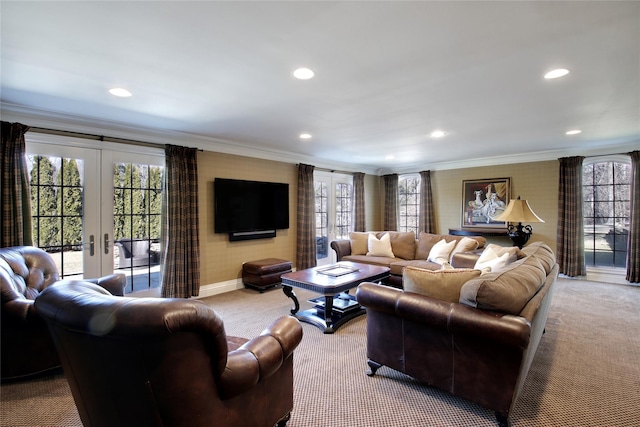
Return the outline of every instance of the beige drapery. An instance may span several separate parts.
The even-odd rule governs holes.
[[[314,179],[313,175],[315,167],[311,165],[299,164],[298,168],[297,233],[296,258],[296,269],[300,270],[316,266],[315,209],[315,200]]]
[[[571,277],[587,275],[584,256],[584,236],[583,213],[582,180],[583,172],[582,168],[584,157],[577,156],[573,157],[560,158],[558,209],[557,248],[557,258],[561,273]]]
[[[398,174],[389,174],[383,176],[384,184],[384,194],[385,196],[384,201],[385,203],[384,208],[383,229],[386,231],[397,231],[397,214],[398,192]]]
[[[355,173],[353,176],[354,200],[354,231],[358,232],[362,232],[366,231],[365,208],[365,198],[364,181],[365,173]]]
[[[635,283],[640,283],[640,151],[634,151],[629,154],[631,158],[631,193],[630,224],[627,250],[626,271],[626,280]]]
[[[26,150],[25,133],[29,130],[28,126],[17,123],[12,123],[1,121],[1,142],[0,163],[2,181],[0,190],[2,203],[1,214],[2,234],[1,247],[32,245],[32,230],[29,173],[25,156]]]
[[[168,145],[165,149],[165,174],[163,196],[162,254],[163,258],[162,266],[163,270],[161,296],[169,298],[187,298],[199,295],[200,281],[200,263],[198,203],[197,149]]]
[[[423,231],[427,233],[435,233],[435,219],[433,197],[432,193],[430,171],[422,171],[420,174],[421,181],[420,194],[419,231]]]

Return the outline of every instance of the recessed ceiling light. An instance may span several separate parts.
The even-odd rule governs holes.
[[[298,79],[305,80],[313,78],[315,74],[311,69],[305,68],[297,68],[293,73],[294,77]]]
[[[395,158],[395,156],[393,155],[388,155],[384,158],[387,160],[394,160]]]
[[[109,93],[115,96],[120,97],[131,97],[132,93],[129,91],[123,88],[113,88],[109,90]]]
[[[569,74],[569,70],[560,68],[562,69],[555,69],[546,73],[544,77],[546,79],[553,79],[565,76],[565,75]]]
[[[447,133],[441,130],[435,130],[429,135],[433,138],[440,138],[445,136],[446,134]]]
[[[312,135],[308,133],[303,133],[299,135],[299,138],[302,139],[311,139],[312,137]]]
[[[575,130],[570,130],[566,132],[566,135],[573,135],[580,134],[582,131],[578,129],[573,129]]]

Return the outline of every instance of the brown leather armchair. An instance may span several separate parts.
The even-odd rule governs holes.
[[[64,281],[45,290],[35,302],[35,308],[48,324],[62,361],[62,365],[82,421],[85,427],[140,426],[190,426],[285,426],[293,406],[293,352],[302,339],[302,328],[295,318],[287,316],[276,320],[257,337],[250,340],[226,336],[223,322],[212,308],[197,300],[146,298],[117,298],[95,285],[80,281]]]
[[[30,246],[0,248],[0,263],[1,321],[0,325],[1,353],[1,380],[12,380],[45,373],[60,368],[60,363],[56,350],[45,323],[35,312],[33,305],[35,298],[45,289],[59,280],[57,268],[51,256],[41,249]],[[127,277],[121,274],[115,274],[90,280],[117,295],[123,295]]]

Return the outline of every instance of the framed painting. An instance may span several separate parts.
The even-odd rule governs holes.
[[[495,221],[495,218],[504,212],[510,200],[511,195],[510,178],[494,178],[490,179],[463,180],[463,186],[462,227],[502,228],[506,228],[506,222],[502,221]]]

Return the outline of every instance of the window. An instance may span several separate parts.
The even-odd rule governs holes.
[[[420,176],[416,174],[400,176],[398,182],[398,231],[406,232],[411,231],[418,235],[419,214],[420,202]]]
[[[630,196],[631,168],[629,160],[605,160],[583,164],[583,201],[585,260],[586,266],[613,267],[625,267],[626,262],[627,242],[630,220]]]
[[[32,231],[34,244],[40,248],[51,254],[58,267],[61,277],[77,276],[82,274],[82,267],[81,256],[83,236],[82,232],[83,214],[83,189],[81,181],[83,166],[83,161],[79,159],[49,156],[30,155],[26,157],[30,174],[32,221]]]

